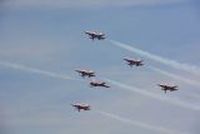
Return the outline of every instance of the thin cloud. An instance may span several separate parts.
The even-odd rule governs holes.
[[[70,80],[81,81],[81,80],[76,79],[69,76],[64,75],[56,73],[43,70],[35,68],[29,67],[24,65],[12,63],[3,61],[0,61],[0,65],[3,66],[7,67],[8,68],[17,69],[15,70],[20,70],[32,73],[34,73],[46,76],[53,78],[66,80]]]
[[[182,63],[179,62],[172,59],[167,59],[169,58],[162,57],[158,55],[151,53],[148,52],[134,47],[127,44],[122,43],[117,41],[111,40],[110,41],[111,43],[116,46],[129,51],[140,55],[148,58],[155,61],[160,63],[163,64],[167,65],[176,69],[184,71],[195,74],[199,74],[200,76],[200,67],[193,65]]]
[[[164,134],[185,134],[187,133],[179,132],[165,128],[159,126],[155,126],[142,122],[137,121],[124,118],[114,114],[101,111],[95,111],[98,113],[104,116],[114,119],[123,123],[125,123],[135,126],[149,130],[156,132],[158,132]]]
[[[119,0],[78,0],[74,1],[68,0],[56,0],[58,1],[50,0],[10,0],[5,3],[6,6],[15,7],[40,7],[61,8],[70,8],[79,7],[77,8],[85,7],[89,8],[96,7],[115,6],[151,6],[169,4],[173,4],[184,2],[183,0],[169,0],[165,1],[161,0],[124,0],[123,1]]]
[[[150,92],[143,89],[140,89],[136,87],[127,85],[113,80],[106,78],[105,78],[107,81],[116,86],[129,91],[143,95],[147,97],[153,98],[167,103],[170,104],[171,104],[184,108],[197,111],[200,111],[200,107],[197,105],[191,104],[180,100],[176,98],[173,98],[162,96],[161,95]]]
[[[182,76],[180,76],[176,74],[171,73],[160,69],[152,66],[149,67],[149,68],[156,72],[160,73],[171,78],[182,81],[182,82],[195,86],[200,87],[200,83],[199,82],[192,79],[187,78]]]

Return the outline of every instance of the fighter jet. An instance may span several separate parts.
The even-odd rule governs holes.
[[[127,58],[124,58],[124,59],[130,67],[134,67],[132,66],[134,65],[138,67],[139,66],[143,66],[144,64],[143,65],[143,60],[139,60]]]
[[[105,84],[107,83],[103,81],[97,81],[93,80],[90,82],[90,86],[93,87],[101,87],[110,88],[110,86]]]
[[[166,94],[168,89],[170,91],[172,91],[170,92],[178,90],[178,86],[172,86],[164,84],[158,84],[159,88],[160,86],[162,91],[163,90]]]
[[[86,77],[90,78],[91,77],[95,77],[96,76],[94,71],[90,70],[81,69],[83,70],[76,69],[75,71],[79,73],[84,79]]]
[[[90,39],[95,40],[93,39],[104,40],[106,38],[104,33],[93,31],[85,31],[85,35],[86,33],[88,35]]]
[[[79,113],[81,110],[87,111],[91,110],[90,105],[82,103],[74,103],[76,104],[71,104],[72,106],[78,110]]]

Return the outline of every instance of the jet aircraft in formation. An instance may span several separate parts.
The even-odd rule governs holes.
[[[75,71],[79,73],[83,78],[88,77],[88,78],[93,77],[95,77],[96,76],[94,71],[90,70],[80,69],[82,70],[76,69]]]
[[[93,39],[104,40],[106,38],[104,33],[93,31],[85,31],[85,35],[86,33],[88,35],[90,39],[95,40]]]
[[[166,94],[167,92],[167,90],[173,92],[171,91],[175,91],[178,90],[178,86],[174,86],[173,84],[173,86],[165,84],[158,84],[159,88],[160,86],[162,91],[163,90]]]
[[[96,40],[94,39],[103,40],[106,38],[104,33],[93,31],[85,31],[85,35],[86,33],[89,37],[89,39]],[[135,65],[137,67],[142,66],[144,65],[143,60],[139,60],[130,58],[123,58],[124,62],[125,60],[129,66],[132,67]],[[86,78],[85,77],[91,78],[89,77],[94,77],[96,76],[94,71],[90,70],[80,69],[78,69],[74,71],[78,72],[82,77]],[[74,103],[76,104],[71,104],[72,106],[78,110],[79,113],[82,110],[87,111],[91,109],[90,106],[90,105],[82,103]],[[170,92],[178,90],[178,86],[173,86],[165,84],[158,84],[158,85],[161,89],[162,90],[166,93],[168,92],[166,91],[170,91]],[[89,81],[91,82],[89,83],[91,87],[99,87],[110,88],[110,86],[105,83],[107,82],[101,81],[91,80],[93,81]]]
[[[144,64],[143,65],[143,60],[139,60],[128,58],[124,58],[124,59],[130,67],[134,67],[132,66],[134,65],[138,67],[139,66],[143,66]]]
[[[78,110],[79,113],[81,110],[87,111],[91,110],[90,105],[82,103],[75,103],[70,105],[72,105],[72,106]]]
[[[110,88],[110,86],[106,84],[107,83],[103,81],[99,81],[93,80],[89,83],[91,87],[101,87]]]

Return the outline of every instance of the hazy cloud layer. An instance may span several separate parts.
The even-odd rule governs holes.
[[[85,7],[90,7],[88,8],[96,7],[115,6],[152,6],[157,5],[179,3],[187,1],[185,0],[166,0],[168,1],[160,0],[122,0],[124,1],[118,0],[77,0],[73,1],[69,0],[56,0],[58,1],[50,0],[10,0],[6,2],[4,2],[4,5],[11,7],[43,7],[58,8],[62,8]]]
[[[182,132],[188,132],[192,134],[198,134],[199,130],[199,119],[198,112],[173,105],[135,93],[131,93],[110,83],[112,89],[89,88],[89,79],[82,79],[74,71],[75,67],[82,68],[88,68],[94,70],[97,74],[97,79],[101,79],[101,77],[107,77],[126,84],[136,86],[143,92],[147,91],[151,93],[173,98],[177,98],[185,102],[199,105],[199,98],[186,97],[197,92],[196,88],[165,76],[149,69],[145,66],[140,68],[130,68],[123,60],[123,56],[138,57],[139,55],[112,46],[109,42],[103,41],[90,41],[83,32],[85,30],[98,30],[106,32],[109,38],[117,39],[123,42],[137,42],[138,48],[180,61],[185,61],[192,64],[198,64],[199,54],[198,49],[198,44],[192,42],[199,42],[199,24],[195,18],[191,8],[182,7],[172,8],[167,6],[163,8],[140,8],[137,10],[133,8],[120,9],[111,7],[114,6],[134,5],[134,1],[126,1],[120,5],[121,1],[119,2],[105,1],[97,2],[95,8],[105,6],[110,8],[100,8],[100,10],[91,10],[95,2],[85,1],[72,2],[64,1],[37,1],[26,0],[30,2],[16,0],[16,2],[10,1],[10,8],[15,3],[16,9],[21,9],[30,7],[34,10],[20,11],[22,10],[10,11],[4,14],[3,23],[1,32],[0,59],[8,62],[21,64],[36,68],[42,69],[25,68],[21,66],[11,66],[7,68],[0,66],[1,81],[0,98],[0,113],[2,128],[8,131],[6,134],[56,134],[81,134],[86,131],[89,134],[128,134],[132,133],[143,134],[157,134],[156,132],[108,118],[95,113],[95,109],[118,115],[121,117],[140,122],[154,126],[159,126]],[[162,82],[173,83],[179,85],[180,90],[172,93],[165,94],[155,85]],[[92,110],[88,112],[76,112],[69,104],[77,101],[91,104]],[[162,69],[195,79],[194,77],[170,68],[165,68],[157,62],[145,59],[145,65],[154,65]],[[85,81],[83,82],[59,79],[52,79],[52,74],[42,70],[57,72],[60,74],[70,76]],[[57,9],[64,7],[81,8],[87,7],[88,10],[49,10],[36,10],[42,7]],[[164,0],[156,3],[157,4],[173,3],[173,2]],[[153,5],[148,0],[145,5]],[[26,70],[16,70],[11,68],[21,68]]]

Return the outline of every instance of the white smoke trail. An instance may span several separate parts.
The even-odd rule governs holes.
[[[149,97],[159,100],[164,101],[170,104],[177,105],[177,106],[189,109],[200,111],[200,107],[199,107],[195,105],[190,104],[174,98],[170,98],[165,96],[158,95],[154,93],[152,93],[142,89],[139,89],[135,87],[123,84],[119,82],[105,78],[106,80],[114,85],[130,91],[143,95]]]
[[[54,78],[57,78],[67,80],[77,80],[79,79],[74,79],[74,78],[63,75],[62,75],[55,73],[42,70],[35,68],[29,67],[24,65],[12,63],[8,62],[0,61],[0,65],[3,66],[14,69],[16,69],[29,72],[34,73],[35,73],[47,76]]]
[[[175,130],[170,130],[162,127],[156,126],[152,126],[152,125],[141,122],[128,119],[121,117],[117,115],[101,111],[95,111],[98,113],[102,115],[116,120],[121,122],[136,126],[142,128],[150,130],[156,132],[164,134],[186,134],[186,133],[174,131]]]
[[[171,73],[160,69],[155,67],[149,66],[149,68],[156,72],[160,73],[166,76],[170,77],[174,79],[179,80],[188,84],[195,86],[200,87],[200,83],[194,80],[186,78],[187,77],[184,77],[174,74]]]
[[[145,51],[139,49],[132,46],[112,40],[109,41],[113,44],[114,44],[114,45],[127,50],[131,52],[133,52],[143,56],[148,57],[148,58],[161,63],[172,67],[176,69],[185,71],[195,74],[200,74],[200,68],[196,66],[192,65],[191,65],[180,63],[176,61],[169,59],[159,56],[155,55]]]

